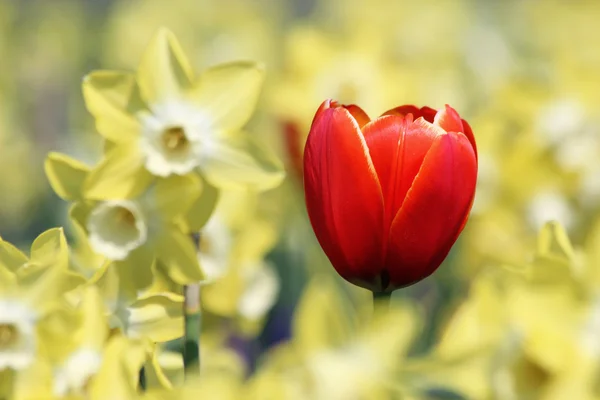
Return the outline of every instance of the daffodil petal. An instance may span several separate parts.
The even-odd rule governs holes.
[[[348,341],[357,329],[357,322],[346,311],[339,291],[331,279],[322,276],[313,278],[305,290],[295,313],[293,328],[294,336],[299,347],[303,351],[312,351],[330,346],[339,346]]]
[[[161,178],[157,180],[154,188],[158,210],[160,211],[162,217],[167,220],[171,220],[178,216],[187,213],[190,208],[200,196],[201,184],[200,178],[194,174],[190,174],[182,176],[174,175],[167,178]]]
[[[44,232],[37,237],[32,244],[30,252],[31,256],[31,262],[37,263],[44,266],[55,265],[65,270],[68,268],[68,259],[69,251],[63,228],[53,228]]]
[[[250,138],[229,139],[212,144],[210,149],[200,167],[208,180],[212,185],[224,189],[242,189],[266,190],[279,186],[285,175],[282,164],[273,154]]]
[[[138,70],[138,80],[143,97],[150,105],[163,102],[167,99],[175,97],[181,97],[183,91],[190,88],[193,78],[193,74],[192,69],[187,58],[175,36],[167,29],[161,28],[156,34],[146,49]]]
[[[75,200],[81,198],[81,190],[83,183],[86,178],[90,168],[86,165],[66,155],[58,153],[52,152],[47,157],[44,164],[45,173],[52,188],[58,196],[65,200]]]
[[[209,116],[216,131],[227,132],[235,132],[244,126],[254,112],[264,78],[264,69],[262,65],[251,62],[232,62],[215,66],[204,71],[195,84],[191,94],[193,99]]]
[[[103,362],[99,372],[91,383],[89,391],[89,399],[94,400],[117,399],[133,399],[138,398],[137,391],[137,386],[139,375],[139,370],[144,363],[148,356],[147,346],[144,342],[136,340],[132,340],[122,336],[115,336],[108,342],[103,355]]]
[[[104,158],[89,174],[84,183],[84,194],[86,198],[97,200],[122,199],[128,199],[133,198],[144,192],[154,177],[144,168],[142,155],[137,147],[137,143],[132,144],[122,144],[112,149]]]
[[[188,233],[200,231],[206,224],[216,208],[219,196],[219,190],[204,179],[202,181],[202,186],[200,196],[197,197],[187,212],[185,219],[187,225]]]
[[[134,115],[145,107],[141,99],[134,75],[129,73],[113,71],[95,71],[85,77],[83,83],[83,93],[87,109],[95,117],[96,127],[99,133],[107,139],[118,143],[134,139],[139,135],[140,125]]]
[[[0,265],[12,272],[16,271],[23,265],[28,262],[27,256],[20,251],[20,250],[10,243],[5,241],[0,241]]]
[[[115,262],[115,268],[119,278],[119,284],[122,290],[126,290],[130,293],[136,293],[149,287],[152,283],[152,271],[154,260],[154,250],[148,245],[143,245],[132,251],[124,261]]]
[[[204,277],[198,261],[196,250],[191,238],[187,236],[174,227],[165,227],[156,243],[157,256],[164,265],[167,273],[172,280],[183,285],[201,281]]]
[[[156,294],[138,300],[128,307],[129,314],[128,318],[128,335],[135,337],[147,337],[154,342],[163,342],[175,339],[183,336],[183,296],[176,296],[160,295]]]

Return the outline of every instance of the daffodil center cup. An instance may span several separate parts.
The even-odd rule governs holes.
[[[4,349],[9,348],[14,345],[17,340],[19,335],[19,331],[16,325],[9,323],[0,323],[0,350]]]
[[[122,260],[132,251],[145,243],[147,238],[147,228],[145,216],[141,209],[139,204],[133,201],[124,200],[100,202],[91,212],[87,222],[87,226],[89,234],[90,243],[94,251],[112,260]]]
[[[171,151],[178,152],[186,151],[189,147],[190,143],[186,135],[184,128],[180,126],[172,126],[166,128],[163,132],[162,137],[162,141],[165,148]]]

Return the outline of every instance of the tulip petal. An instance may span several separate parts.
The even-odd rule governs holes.
[[[475,152],[476,157],[478,157],[477,148],[474,136],[472,129],[466,120],[463,119],[462,122],[464,130],[464,132],[463,132],[468,139],[472,146]]]
[[[334,267],[341,276],[353,282],[357,279],[372,282],[382,268],[383,200],[379,183],[365,140],[355,120],[346,109],[339,107],[325,109],[317,115],[307,140],[304,163],[305,195],[309,216],[318,240]]]
[[[231,62],[210,68],[203,72],[191,93],[193,99],[209,116],[216,132],[236,132],[244,126],[254,112],[264,78],[264,69],[261,65],[251,62]]]
[[[444,109],[437,112],[435,116],[433,124],[439,126],[447,132],[464,132],[462,121],[460,117],[456,111],[452,108],[450,106],[446,105]]]
[[[419,108],[413,105],[404,105],[391,109],[386,112],[381,116],[390,115],[394,115],[405,116],[409,114],[412,114],[415,120],[422,117],[428,122],[433,123],[435,116],[437,112],[436,110],[426,106]]]
[[[385,201],[386,227],[391,224],[402,204],[422,164],[425,157],[436,137],[444,133],[444,131],[421,118],[411,123],[410,119],[406,120],[402,117],[390,115],[378,118],[363,129],[370,153],[378,175]]]
[[[358,106],[353,104],[349,105],[344,105],[343,107],[350,112],[350,113],[354,118],[358,124],[361,129],[367,124],[371,121],[367,113]]]
[[[163,102],[173,97],[178,98],[182,97],[185,90],[191,88],[193,76],[192,68],[185,54],[175,36],[167,29],[161,28],[156,34],[146,49],[138,70],[138,80],[141,92],[143,97],[150,105]]]
[[[443,260],[451,248],[468,213],[474,193],[477,171],[477,163],[473,149],[466,136],[461,133],[448,133],[437,137],[426,156],[422,166],[400,210],[392,223],[386,262],[392,285],[399,287],[409,285],[431,274]]]
[[[85,77],[83,81],[83,93],[87,109],[94,116],[98,132],[108,140],[118,143],[136,138],[140,131],[139,121],[134,117],[135,113],[145,108],[140,96],[134,75],[129,73],[112,71],[94,71]]]

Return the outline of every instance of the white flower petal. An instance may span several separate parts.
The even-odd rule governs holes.
[[[37,317],[35,312],[24,304],[13,300],[0,300],[0,370],[7,368],[18,370],[28,367],[34,360],[36,349],[35,324]]]
[[[98,372],[102,363],[102,355],[98,350],[90,348],[80,348],[71,354],[62,367],[56,371],[54,378],[54,394],[61,397],[70,393],[74,393],[78,394],[82,393],[90,378]]]
[[[232,246],[232,234],[224,222],[218,215],[214,214],[203,229],[201,235],[198,256],[203,270],[206,276],[206,280],[202,282],[204,284],[212,282],[224,276],[228,270],[229,264],[229,256]]]
[[[142,126],[142,134],[140,140],[141,150],[145,157],[145,167],[152,173],[159,176],[168,176],[172,174],[184,175],[200,165],[203,146],[210,141],[214,133],[210,118],[203,110],[190,103],[180,100],[170,100],[152,106],[150,113],[142,113],[137,116]]]
[[[258,319],[265,315],[270,309],[276,301],[279,293],[280,285],[278,277],[272,267],[266,264],[257,267],[248,268],[247,282],[245,290],[240,299],[238,309],[241,315],[249,319]]]
[[[122,260],[126,258],[130,252],[145,243],[147,238],[147,223],[144,215],[138,204],[132,201],[122,200],[115,200],[103,202],[96,206],[89,216],[87,226],[89,233],[89,239],[92,249],[96,252],[112,260]]]

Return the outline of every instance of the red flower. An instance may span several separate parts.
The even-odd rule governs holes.
[[[415,283],[433,273],[445,258],[465,225],[473,202],[477,172],[477,152],[472,130],[449,105],[439,112],[426,106],[420,109],[410,105],[398,107],[373,120],[356,105],[344,106],[328,99],[321,105],[314,118],[305,148],[304,159],[305,198],[308,212],[316,236],[324,251],[339,274],[348,281],[376,292],[386,292]]]

